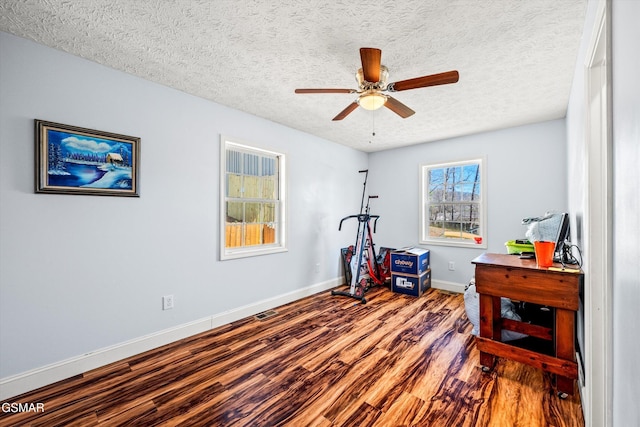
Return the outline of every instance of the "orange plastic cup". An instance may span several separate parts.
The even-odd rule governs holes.
[[[555,248],[555,242],[545,241],[534,241],[534,247],[537,263],[538,268],[547,268],[553,265],[553,256]]]

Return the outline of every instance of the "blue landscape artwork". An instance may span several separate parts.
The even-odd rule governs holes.
[[[105,189],[131,190],[133,186],[133,177],[132,173],[133,161],[133,144],[126,142],[93,137],[51,129],[47,129],[47,181],[49,186],[56,187],[75,187]]]

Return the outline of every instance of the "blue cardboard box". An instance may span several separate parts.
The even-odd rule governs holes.
[[[415,275],[404,275],[392,273],[391,278],[391,289],[393,292],[405,294],[418,297],[422,295],[425,291],[431,287],[431,272],[429,269],[428,271],[419,276]]]
[[[419,276],[430,269],[430,250],[415,247],[413,248],[405,248],[394,251],[391,254],[391,272],[394,273]]]

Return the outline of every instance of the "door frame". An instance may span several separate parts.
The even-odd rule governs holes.
[[[585,281],[584,285],[585,369],[584,383],[580,385],[586,426],[612,426],[612,392],[613,388],[612,347],[613,326],[612,316],[613,254],[612,199],[613,195],[612,178],[612,129],[611,36],[611,0],[601,0],[598,4],[593,34],[585,62],[586,105],[585,124],[585,161],[584,204],[584,261]]]

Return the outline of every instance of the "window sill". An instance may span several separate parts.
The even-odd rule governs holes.
[[[446,240],[434,239],[432,240],[421,240],[418,242],[422,245],[433,245],[455,247],[460,247],[476,249],[487,249],[487,244],[485,239],[480,243],[473,242],[460,240]]]
[[[220,256],[221,261],[244,258],[259,256],[278,253],[287,252],[288,248],[280,246],[272,246],[274,247],[262,248],[253,248],[237,249],[230,251],[223,251]]]

